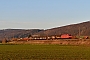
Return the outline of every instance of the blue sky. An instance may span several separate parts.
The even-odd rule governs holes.
[[[90,19],[90,0],[0,0],[0,23],[1,21],[0,25],[0,29],[15,28],[21,29],[19,28],[28,29],[35,29],[33,28],[37,29],[38,28],[43,29],[47,29],[61,26],[69,24],[78,23],[84,21],[86,21]]]

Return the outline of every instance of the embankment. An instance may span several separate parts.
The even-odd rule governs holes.
[[[55,44],[68,45],[90,45],[90,39],[80,39],[82,40],[76,39],[62,39],[58,40],[36,40],[24,41],[15,41],[9,42],[7,43],[18,44]]]

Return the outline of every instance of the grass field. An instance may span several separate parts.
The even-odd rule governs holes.
[[[30,44],[24,45],[2,45],[1,43],[0,48],[0,60],[90,60],[90,47],[88,46],[73,46],[59,45],[44,45],[46,44],[38,45],[34,45],[36,44],[32,45],[28,45]]]

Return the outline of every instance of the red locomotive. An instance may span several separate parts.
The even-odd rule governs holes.
[[[63,34],[62,33],[61,38],[66,39],[72,38],[72,36],[68,34]]]

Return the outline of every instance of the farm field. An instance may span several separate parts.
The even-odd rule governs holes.
[[[51,45],[47,44],[49,45],[41,44],[16,44],[18,45],[12,44],[14,45],[10,44],[1,44],[0,47],[0,60],[90,60],[90,46],[77,46],[63,45],[55,45],[49,44]]]

